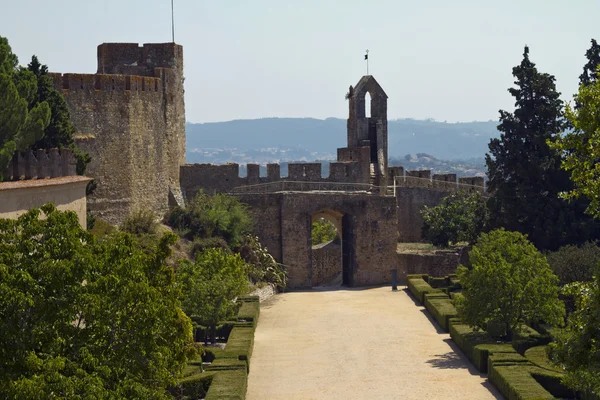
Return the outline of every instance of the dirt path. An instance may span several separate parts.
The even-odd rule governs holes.
[[[394,292],[387,288],[322,291],[292,292],[276,296],[262,305],[249,376],[247,400],[280,400],[416,399],[502,399],[501,395],[476,370],[450,339],[448,334],[442,333],[405,291]]]

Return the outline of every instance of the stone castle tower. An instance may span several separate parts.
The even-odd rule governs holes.
[[[112,224],[119,224],[133,209],[148,208],[160,213],[166,211],[170,203],[180,203],[182,199],[179,187],[180,166],[185,164],[185,115],[183,77],[183,47],[174,43],[140,45],[133,43],[106,43],[98,46],[98,69],[96,74],[51,74],[58,90],[62,90],[71,113],[71,118],[76,130],[76,138],[80,147],[91,155],[92,159],[85,174],[96,179],[98,187],[88,201],[89,210]]]
[[[387,105],[387,95],[372,75],[366,75],[361,78],[355,87],[350,86],[348,94],[349,108],[349,117],[347,121],[347,148],[338,149],[338,161],[360,161],[365,171],[365,177],[373,184],[380,186],[386,186],[388,159]],[[370,117],[367,117],[365,98],[368,92],[371,99],[370,110]]]

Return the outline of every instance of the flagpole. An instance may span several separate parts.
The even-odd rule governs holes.
[[[175,43],[174,30],[174,0],[171,0],[172,18],[172,42]]]
[[[367,75],[369,75],[369,59],[368,55],[369,51],[367,48],[366,52],[365,59],[367,63]]]

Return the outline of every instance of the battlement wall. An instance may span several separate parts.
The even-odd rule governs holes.
[[[5,181],[12,181],[42,179],[72,176],[76,175],[76,159],[69,149],[56,149],[29,151],[22,153],[16,153],[13,157],[8,167],[3,170],[0,168],[0,176]]]
[[[288,176],[281,176],[281,166],[277,164],[267,164],[267,176],[260,176],[260,164],[247,164],[247,177],[240,177],[240,171],[239,164],[233,163],[223,165],[207,164],[190,164],[182,165],[180,169],[180,181],[182,190],[186,198],[191,199],[201,190],[207,193],[219,193],[228,192],[237,187],[273,182],[284,180],[289,181],[357,183],[362,173],[360,162],[330,162],[329,177],[322,178],[322,163],[288,163]]]
[[[159,77],[137,76],[126,75],[100,74],[50,73],[49,75],[54,81],[55,88],[64,92],[68,91],[68,93],[81,91],[93,93],[98,92],[110,92],[114,91],[119,92],[127,91],[131,94],[144,92],[155,93],[159,96],[162,96],[163,90],[163,80]]]
[[[388,167],[388,175],[389,185],[395,185],[397,187],[424,188],[438,191],[449,192],[464,190],[470,192],[472,191],[485,192],[485,185],[483,177],[459,177],[455,174],[432,174],[432,170],[411,170],[407,171],[401,166]]]
[[[261,184],[278,181],[311,182],[360,183],[368,183],[368,178],[364,179],[364,168],[370,168],[360,161],[338,161],[329,163],[329,177],[322,177],[322,164],[317,162],[309,163],[288,163],[288,176],[281,176],[281,166],[277,164],[266,164],[267,176],[260,176],[260,164],[247,164],[247,175],[241,178],[239,164],[233,163],[223,165],[209,164],[191,164],[181,165],[180,176],[181,187],[186,197],[191,199],[200,190],[209,193],[229,192],[236,187]],[[391,185],[396,179],[396,187],[420,188],[442,192],[451,192],[460,190],[484,192],[484,182],[482,177],[462,177],[457,180],[456,174],[437,174],[432,176],[430,170],[405,171],[403,166],[388,167],[388,177]]]
[[[165,68],[178,69],[182,70],[183,66],[183,50],[182,46],[172,43],[143,44],[141,46],[137,43],[105,43],[98,46],[97,54],[98,64],[98,74],[105,74],[144,75],[150,76],[154,76],[154,68]]]

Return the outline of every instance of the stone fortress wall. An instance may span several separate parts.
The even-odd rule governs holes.
[[[96,74],[52,74],[56,88],[62,91],[69,107],[78,145],[93,158],[85,174],[97,180],[97,189],[89,199],[89,208],[94,214],[111,223],[118,224],[133,210],[146,206],[160,214],[168,209],[169,203],[181,202],[179,183],[180,165],[185,163],[185,120],[183,80],[183,48],[173,43],[139,45],[135,43],[109,43],[98,46],[98,69]]]

